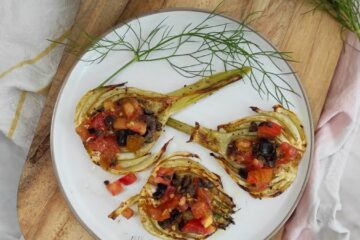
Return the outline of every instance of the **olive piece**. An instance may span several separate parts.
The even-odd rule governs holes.
[[[257,132],[258,128],[257,124],[255,124],[257,123],[253,121],[250,123],[249,132]]]
[[[177,187],[181,185],[182,180],[181,176],[178,175],[174,173],[173,175],[172,182],[171,182],[174,187]]]
[[[136,134],[136,133],[130,130],[119,130],[115,132],[117,142],[119,146],[126,146],[127,141],[127,137],[130,135],[132,135]]]
[[[211,181],[207,180],[209,179],[200,178],[199,181],[199,187],[206,188],[212,188],[214,185]]]
[[[268,162],[274,161],[274,160],[276,156],[276,148],[273,143],[266,139],[260,139],[258,149],[258,155],[264,158],[265,161]]]
[[[239,171],[240,178],[241,177],[245,179],[247,178],[248,174],[248,170],[245,168],[240,168]]]
[[[88,130],[89,134],[96,134],[94,135],[98,136],[100,135],[100,131],[94,128],[89,128]]]
[[[185,175],[182,180],[181,184],[181,188],[185,189],[186,188],[192,183],[192,179],[191,175]]]
[[[112,127],[115,120],[115,117],[111,115],[109,115],[105,117],[104,120],[105,125],[109,128],[110,128]]]
[[[272,127],[272,122],[270,121],[264,121],[260,123],[259,126],[263,126]]]
[[[158,221],[158,223],[160,226],[160,227],[164,228],[168,228],[176,222],[176,221],[180,216],[181,215],[179,210],[175,209],[173,209],[170,214],[170,218],[166,219],[162,221]]]
[[[165,194],[167,187],[167,185],[159,183],[158,185],[157,183],[157,188],[155,192],[152,194],[154,195],[152,195],[155,200],[157,200],[161,199],[161,197]]]
[[[143,108],[144,114],[149,115],[153,115],[154,113],[152,110],[144,108],[144,110]]]
[[[185,193],[189,194],[190,197],[194,197],[195,195],[195,188],[193,184],[189,184],[186,189],[185,192]]]
[[[145,121],[147,125],[147,130],[144,136],[146,144],[152,142],[153,138],[153,134],[156,128],[156,118],[152,115],[145,115]]]
[[[162,129],[162,124],[158,121],[156,121],[156,129],[157,131],[161,131]]]

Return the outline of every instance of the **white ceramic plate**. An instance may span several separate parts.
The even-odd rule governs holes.
[[[151,239],[156,239],[143,228],[138,217],[134,217],[129,220],[120,217],[114,221],[106,217],[119,203],[138,192],[147,178],[149,171],[140,173],[138,183],[125,188],[127,190],[115,197],[111,196],[104,187],[104,180],[115,180],[119,176],[111,175],[93,164],[89,159],[80,139],[75,132],[73,123],[75,107],[81,97],[89,90],[98,86],[100,82],[110,75],[120,66],[126,63],[132,57],[128,52],[111,52],[100,64],[91,64],[79,61],[69,75],[59,95],[53,116],[51,142],[52,156],[59,184],[69,205],[82,224],[97,238],[110,240]],[[290,94],[286,95],[294,105],[293,109],[301,119],[305,129],[309,145],[300,164],[296,180],[288,190],[278,197],[271,199],[253,199],[249,194],[238,187],[213,158],[209,156],[209,151],[195,144],[187,143],[188,136],[168,127],[155,147],[154,152],[167,140],[174,137],[168,149],[168,153],[175,151],[188,151],[196,153],[201,156],[201,163],[210,170],[220,175],[222,179],[225,191],[234,199],[238,210],[234,215],[235,224],[228,227],[225,231],[219,230],[209,239],[262,239],[267,238],[276,231],[290,215],[294,209],[302,193],[307,178],[313,144],[311,116],[305,94],[295,74],[284,77],[300,96]],[[232,84],[176,114],[175,118],[191,124],[197,121],[208,127],[213,127],[254,113],[248,107],[257,106],[263,109],[269,109],[277,103],[271,99],[262,99],[246,80]],[[132,86],[163,93],[170,92],[198,79],[186,79],[178,74],[164,62],[152,62],[150,63],[135,63],[119,74],[112,83],[128,82],[128,86]],[[143,32],[148,31],[161,21],[167,17],[167,24],[176,26],[180,29],[189,23],[197,24],[209,15],[205,12],[178,10],[156,13],[139,18]],[[272,45],[259,35],[255,33],[249,33],[247,38],[256,43],[264,49],[274,49]],[[210,21],[215,24],[228,23],[237,26],[238,22],[221,16],[217,16]],[[283,72],[291,72],[290,66],[284,60],[276,60]],[[87,52],[83,58],[95,57],[94,52]],[[121,26],[116,30],[120,32],[125,31],[125,27]],[[114,37],[114,33],[110,33],[105,37],[110,38]],[[265,64],[265,68],[273,66]]]

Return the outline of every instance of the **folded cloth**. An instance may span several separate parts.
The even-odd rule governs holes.
[[[336,213],[341,209],[340,194],[340,183],[349,153],[349,147],[352,143],[354,138],[354,134],[359,126],[357,119],[360,106],[360,95],[359,52],[353,47],[358,45],[358,41],[354,34],[350,34],[345,45],[337,66],[318,126],[315,135],[315,151],[309,181],[303,196],[293,215],[286,225],[283,239],[349,239],[349,230],[338,221]]]
[[[2,0],[0,6],[0,107],[1,111],[0,118],[0,234],[0,240],[19,239],[21,234],[18,225],[16,210],[16,200],[18,183],[24,161],[34,134],[37,123],[44,104],[47,90],[52,78],[56,71],[61,58],[63,48],[57,44],[51,42],[47,39],[58,40],[63,40],[72,24],[79,5],[79,0],[40,0],[34,1],[12,0]]]

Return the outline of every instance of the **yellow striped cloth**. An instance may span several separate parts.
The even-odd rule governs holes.
[[[1,0],[0,9],[0,109],[0,207],[0,239],[17,240],[21,237],[16,210],[16,200],[18,183],[23,165],[46,97],[46,91],[38,92],[49,86],[59,64],[63,49],[46,39],[62,40],[72,24],[79,5],[79,0],[38,0],[34,1],[14,0]]]

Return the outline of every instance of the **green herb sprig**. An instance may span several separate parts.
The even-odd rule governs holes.
[[[297,94],[290,84],[285,80],[285,76],[294,72],[282,72],[275,60],[280,59],[291,60],[288,52],[282,52],[270,50],[263,50],[260,46],[248,39],[247,34],[253,31],[247,27],[248,21],[246,20],[236,26],[228,23],[214,25],[209,22],[218,15],[214,13],[210,13],[205,19],[198,24],[188,24],[180,31],[174,31],[175,26],[166,24],[167,19],[165,18],[150,31],[145,35],[140,21],[135,21],[125,24],[126,30],[121,34],[117,31],[113,29],[116,39],[105,38],[99,39],[86,34],[86,35],[92,42],[89,51],[93,51],[97,52],[96,56],[89,59],[80,59],[83,61],[94,63],[99,63],[105,59],[111,51],[123,51],[132,53],[132,57],[127,63],[120,67],[99,85],[104,86],[118,74],[133,63],[140,62],[165,61],[178,73],[183,76],[188,78],[208,76],[219,70],[214,67],[216,63],[220,62],[224,69],[237,68],[248,66],[252,67],[252,72],[247,79],[258,93],[261,98],[265,97],[274,99],[279,103],[287,107],[292,105],[287,96],[288,93]],[[71,52],[81,52],[84,46],[78,44],[74,41],[68,38],[68,42],[63,44],[67,45]],[[265,67],[265,63],[260,60],[260,57],[266,57],[268,60],[266,64],[273,65]],[[197,47],[186,47],[190,44]],[[275,69],[273,72],[267,69]],[[253,14],[246,18],[249,19]]]
[[[315,0],[316,5],[315,9],[321,9],[326,11],[345,28],[352,32],[356,34],[359,40],[360,40],[360,0]]]

